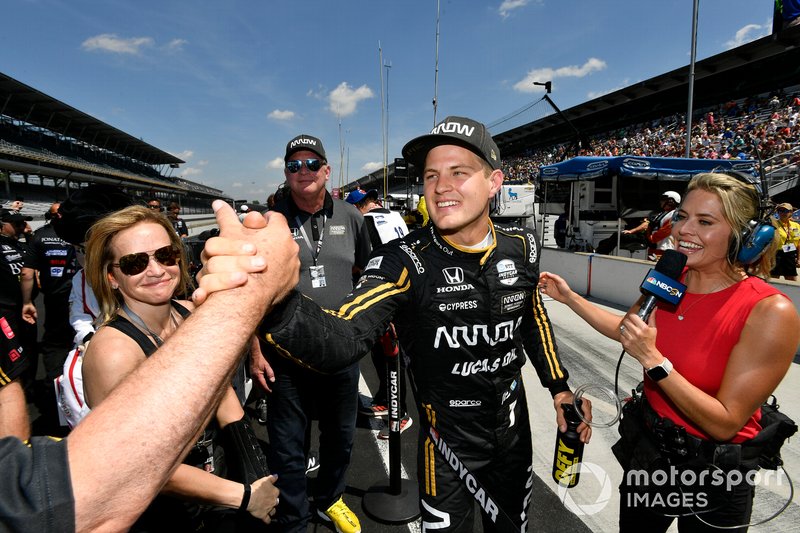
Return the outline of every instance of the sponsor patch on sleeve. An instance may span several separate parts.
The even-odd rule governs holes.
[[[367,264],[364,270],[376,269],[380,268],[383,258],[383,256],[378,256],[371,258]]]

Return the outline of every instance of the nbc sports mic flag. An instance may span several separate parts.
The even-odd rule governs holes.
[[[677,305],[682,298],[686,290],[686,286],[654,269],[650,269],[640,288],[644,294],[654,296],[660,300],[673,305]]]

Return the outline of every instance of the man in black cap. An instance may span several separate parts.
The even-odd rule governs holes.
[[[307,433],[313,411],[318,414],[320,431],[320,465],[315,485],[315,506],[321,518],[333,522],[338,531],[348,533],[360,532],[359,520],[342,499],[355,430],[358,395],[359,368],[356,362],[337,369],[333,374],[325,375],[297,366],[277,355],[271,346],[263,345],[265,358],[254,349],[251,364],[252,373],[263,388],[269,392],[267,426],[271,443],[267,453],[269,467],[280,474],[276,485],[282,492],[275,522],[281,531],[306,531],[310,515],[306,482],[308,442]],[[301,268],[298,290],[324,308],[333,308],[352,289],[354,277],[364,266],[371,249],[363,218],[355,207],[330,195],[326,187],[331,171],[321,139],[303,133],[288,142],[285,153],[285,173],[289,194],[276,201],[274,209],[285,216],[300,250]],[[274,370],[274,382],[269,382]]]
[[[573,402],[566,371],[558,356],[554,334],[538,290],[539,245],[535,234],[527,229],[498,227],[489,220],[489,203],[503,182],[499,150],[483,124],[467,118],[449,116],[429,133],[411,141],[403,148],[403,156],[422,171],[425,197],[432,224],[375,250],[353,292],[334,309],[325,313],[311,301],[293,292],[279,311],[264,319],[259,335],[285,355],[321,371],[333,371],[356,360],[366,353],[392,320],[410,361],[408,368],[420,412],[422,434],[418,456],[418,480],[424,531],[474,531],[476,501],[481,510],[483,531],[526,531],[533,475],[530,424],[521,371],[527,356],[532,362],[542,383],[552,394],[559,427],[563,432],[567,426],[560,405]],[[591,428],[584,422],[578,428],[583,442],[590,440]],[[582,407],[587,420],[591,419],[590,407],[585,399]]]
[[[32,236],[30,247],[33,262],[31,267],[37,271],[45,312],[44,332],[39,347],[45,368],[45,377],[43,393],[44,412],[56,428],[59,420],[55,416],[55,399],[53,395],[53,380],[61,374],[63,363],[72,346],[74,332],[69,320],[69,297],[72,285],[72,278],[79,268],[73,246],[60,238],[54,230],[53,221],[61,216],[57,213],[61,203],[53,203],[46,215],[48,223],[35,231]],[[33,300],[33,283],[26,280],[22,285],[23,301],[23,317],[28,322],[34,324],[38,316]]]
[[[28,227],[27,222],[33,219],[29,216],[24,216],[12,210],[2,209],[0,213],[0,252],[5,262],[2,268],[8,268],[14,278],[14,282],[4,286],[0,294],[0,307],[10,314],[7,318],[29,358],[28,374],[32,378],[35,373],[37,331],[34,318],[33,323],[23,320],[23,285],[33,286],[35,278],[34,260],[28,245],[20,240]]]
[[[23,335],[21,278],[25,265],[30,263],[29,251],[18,241],[17,235],[24,231],[26,220],[22,215],[2,208],[0,212],[0,271],[0,316],[0,437],[13,436],[24,440],[30,436],[30,432],[25,395],[23,391],[22,379],[36,353],[29,354],[30,348],[27,343],[22,343]]]

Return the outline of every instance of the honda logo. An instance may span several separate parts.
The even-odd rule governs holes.
[[[449,267],[442,270],[444,276],[447,283],[451,285],[455,285],[460,284],[464,282],[464,275],[462,267]]]

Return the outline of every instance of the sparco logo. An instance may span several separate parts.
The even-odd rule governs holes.
[[[312,146],[316,147],[317,143],[315,140],[307,138],[303,138],[297,139],[291,142],[290,147],[290,149],[300,145]]]
[[[473,134],[475,127],[455,122],[448,122],[437,125],[431,132],[431,134],[450,133],[455,133],[469,137]]]
[[[538,248],[537,243],[535,237],[533,233],[529,232],[527,236],[529,244],[529,254],[528,259],[530,264],[535,264],[538,256]]]
[[[437,329],[434,344],[434,348],[439,348],[442,337],[450,348],[462,348],[462,343],[466,346],[475,346],[481,341],[490,346],[495,346],[496,344],[510,340],[521,321],[521,317],[517,319],[501,322],[495,325],[493,335],[489,335],[489,326],[482,324],[473,324],[470,332],[470,326],[453,326],[449,328],[445,326],[441,326]]]
[[[405,244],[401,244],[400,248],[407,254],[414,264],[417,273],[421,274],[425,272],[425,270],[421,262],[414,252],[412,251],[410,247]]]
[[[442,270],[444,276],[447,283],[451,285],[455,285],[464,283],[464,273],[462,267],[449,267]]]
[[[449,407],[480,407],[482,404],[481,400],[449,400]]]

